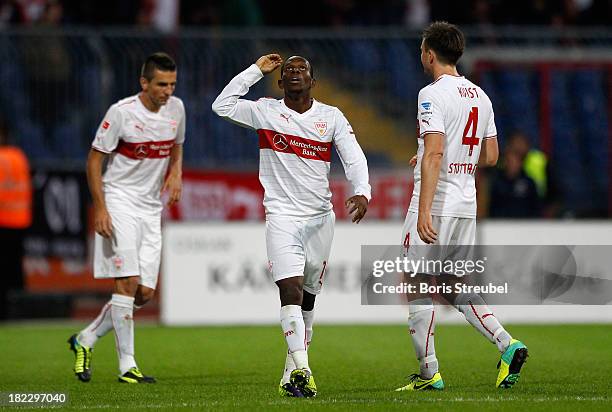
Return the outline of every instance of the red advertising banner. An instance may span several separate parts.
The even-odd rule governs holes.
[[[222,172],[208,172],[192,170],[185,170],[183,174],[183,188],[181,201],[169,210],[164,210],[165,217],[174,220],[196,221],[201,220],[261,220],[265,217],[262,204],[263,196],[263,189],[259,181],[257,172],[240,173]]]
[[[263,189],[260,185],[257,172],[208,172],[193,170],[186,170],[183,175],[183,193],[181,201],[171,208],[163,210],[165,220],[192,221],[263,220],[265,216],[263,206]],[[91,207],[83,200],[82,207],[90,213],[83,214],[89,217],[84,220],[79,249],[84,252],[80,254],[68,253],[76,248],[45,247],[46,254],[39,253],[41,241],[32,242],[24,262],[27,290],[36,292],[57,291],[63,292],[78,291],[110,291],[112,287],[112,280],[95,280],[92,275],[92,253],[93,231]],[[373,196],[366,218],[374,220],[403,220],[405,215],[412,192],[413,183],[411,174],[389,173],[376,172],[371,177],[372,192]],[[329,179],[335,213],[339,220],[348,219],[348,214],[343,202],[352,194],[351,187],[342,174]],[[49,232],[44,244],[63,244],[65,236],[64,232]],[[41,219],[50,213],[41,213]],[[85,186],[84,179],[80,179],[81,184]],[[45,204],[46,209],[40,210],[48,210],[50,206]]]
[[[195,221],[200,220],[264,220],[263,191],[256,172],[246,173],[187,171],[183,175],[183,192],[181,201],[165,213],[165,218],[173,220]],[[412,192],[413,182],[411,174],[383,173],[378,172],[371,177],[372,193],[373,197],[366,218],[380,220],[395,219],[402,220],[405,216]],[[332,201],[337,218],[342,219],[349,218],[343,202],[352,195],[351,184],[342,176],[331,176],[330,185],[332,193]]]

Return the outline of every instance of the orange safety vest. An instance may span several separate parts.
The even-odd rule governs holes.
[[[30,226],[32,221],[32,193],[31,180],[29,166],[26,156],[19,148],[12,146],[0,146],[0,227],[9,228],[22,229]]]

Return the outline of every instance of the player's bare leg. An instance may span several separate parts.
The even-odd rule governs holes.
[[[419,374],[412,374],[409,378],[408,384],[395,390],[397,391],[436,390],[440,390],[444,388],[444,384],[438,369],[438,363],[435,352],[434,336],[435,324],[435,312],[432,298],[427,294],[417,293],[412,293],[408,296],[409,316],[408,324],[410,334],[418,361],[420,369]],[[431,276],[417,274],[415,277],[405,273],[405,282],[414,284],[419,283],[426,283],[430,284],[434,281]]]
[[[140,284],[136,292],[134,303],[134,311],[136,311],[153,299],[155,293],[155,289],[150,288]]]
[[[291,387],[287,389],[292,392],[294,388],[298,388],[300,393],[304,396],[309,397],[316,395],[316,386],[308,363],[306,331],[306,327],[302,311],[302,306],[304,294],[303,289],[303,276],[297,276],[277,281],[281,303],[280,317],[282,330],[288,346],[288,353],[293,361],[294,369],[290,372],[289,383]],[[296,391],[293,396],[300,396]],[[309,298],[313,305],[315,300]],[[285,386],[286,385],[281,385],[281,389]]]

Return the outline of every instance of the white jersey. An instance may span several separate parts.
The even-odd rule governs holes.
[[[372,197],[366,159],[350,125],[339,109],[314,100],[310,109],[301,114],[287,107],[282,99],[263,98],[256,101],[239,99],[248,92],[249,88],[263,77],[261,70],[254,64],[230,81],[213,103],[212,110],[220,116],[241,126],[256,130],[259,137],[260,159],[259,178],[265,192],[263,202],[267,215],[287,216],[297,218],[311,218],[328,214],[332,208],[328,177],[330,169],[332,142],[339,154],[347,178],[352,185],[354,194],[364,195],[368,200]]]
[[[108,209],[139,215],[154,215],[162,212],[160,193],[169,162],[170,151],[175,144],[183,144],[185,136],[185,113],[183,103],[179,98],[173,97],[155,113],[148,110],[142,103],[138,95],[121,100],[110,107],[98,129],[92,147],[96,150],[110,154],[106,170],[103,177],[103,189]]]
[[[424,151],[423,137],[428,133],[441,134],[445,137],[441,168],[431,210],[431,215],[471,218],[476,218],[476,197],[475,178],[482,140],[497,136],[492,105],[490,100],[480,87],[461,76],[442,75],[436,81],[420,90],[418,98],[418,113],[417,117],[418,137],[417,163],[414,173],[414,188],[409,210],[418,213],[421,176],[421,164]]]

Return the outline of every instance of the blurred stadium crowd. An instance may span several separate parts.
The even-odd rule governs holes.
[[[0,121],[6,126],[10,140],[22,148],[35,167],[50,166],[82,170],[92,136],[108,106],[124,96],[138,92],[138,75],[141,62],[147,54],[163,49],[175,57],[180,67],[176,94],[184,100],[187,110],[186,166],[202,170],[257,170],[257,148],[250,131],[233,127],[213,116],[209,106],[223,85],[259,55],[275,50],[286,56],[297,53],[309,56],[318,73],[316,98],[341,107],[356,129],[373,171],[392,169],[405,174],[407,161],[415,149],[415,103],[419,89],[428,82],[419,63],[419,28],[439,18],[465,25],[469,52],[488,50],[486,55],[464,57],[461,71],[485,88],[494,104],[503,157],[498,170],[482,175],[480,190],[484,197],[483,217],[601,217],[610,215],[610,154],[612,59],[606,52],[612,44],[612,32],[602,27],[611,22],[612,2],[597,0],[534,1],[468,0],[394,0],[386,1],[314,0],[301,5],[259,0],[180,0],[105,1],[102,8],[99,1],[53,0],[7,0],[0,2],[0,82],[11,87],[0,88]],[[277,94],[274,81],[257,83],[248,98]],[[497,60],[518,53],[528,64],[506,65]],[[570,67],[564,57],[577,49],[581,63]],[[545,62],[540,60],[543,50],[551,53]],[[232,27],[260,26],[251,30],[231,29]],[[561,28],[565,25],[588,27]],[[518,28],[512,25],[536,25]],[[331,162],[337,168],[338,158]]]
[[[606,0],[519,0],[515,1],[499,0],[395,0],[373,1],[345,0],[313,0],[299,7],[299,12],[290,12],[286,3],[275,0],[139,0],[132,1],[106,0],[102,6],[98,0],[2,0],[0,4],[0,23],[4,25],[11,24],[36,24],[45,22],[45,15],[49,8],[61,8],[62,22],[68,25],[127,25],[152,26],[164,31],[172,30],[182,26],[318,26],[404,26],[412,28],[423,28],[429,21],[446,20],[459,24],[482,25],[541,25],[568,26],[607,25],[612,15],[612,4]]]

